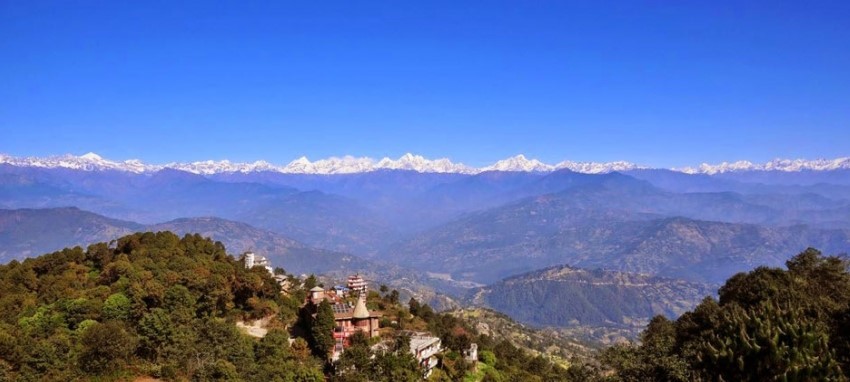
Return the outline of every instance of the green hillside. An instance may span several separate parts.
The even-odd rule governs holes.
[[[279,356],[268,357],[269,341],[280,341],[279,336],[268,336],[258,343],[237,331],[233,320],[277,315],[285,304],[277,283],[263,269],[248,270],[226,253],[223,245],[197,235],[187,235],[182,238],[168,232],[135,234],[119,238],[112,248],[106,242],[89,246],[86,250],[76,247],[0,267],[0,369],[0,380],[28,381],[119,380],[136,375],[146,375],[181,380],[264,380],[267,375],[299,376],[322,378],[322,369],[309,357],[300,357],[288,347],[273,351]]]
[[[330,336],[332,327],[320,331],[301,307],[307,290],[317,284],[312,276],[302,284],[289,275],[290,288],[284,294],[276,281],[262,268],[245,269],[242,263],[227,254],[224,245],[193,233],[180,237],[170,232],[144,233],[126,235],[112,242],[72,248],[0,266],[0,381],[127,381],[146,376],[171,381],[280,381],[284,382],[333,381],[420,381],[422,371],[405,346],[406,330],[427,331],[443,340],[440,364],[429,381],[454,381],[477,375],[475,364],[464,361],[462,351],[475,341],[489,366],[481,377],[529,381],[572,381],[571,371],[551,357],[530,354],[528,344],[514,345],[513,336],[479,331],[474,323],[448,314],[437,314],[427,305],[411,300],[409,309],[399,303],[397,290],[368,293],[367,305],[382,312],[381,339],[391,344],[389,352],[370,349],[374,341],[356,340],[338,362],[331,362],[318,345],[318,336]],[[237,329],[237,321],[263,318],[269,331],[262,339],[252,338]],[[503,317],[509,327],[517,324]]]
[[[708,297],[698,306],[675,321],[659,316],[654,318],[642,335],[640,345],[620,345],[605,350],[599,358],[608,375],[608,381],[847,381],[850,368],[850,265],[846,257],[823,256],[817,250],[809,249],[787,261],[786,269],[761,267],[750,272],[738,274],[728,280],[719,292],[719,301]]]

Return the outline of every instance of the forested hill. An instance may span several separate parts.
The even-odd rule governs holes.
[[[55,381],[88,380],[96,376],[107,380],[138,375],[154,375],[172,379],[209,380],[216,376],[230,376],[244,381],[249,374],[262,379],[273,371],[288,375],[311,375],[321,381],[323,370],[308,358],[284,357],[269,358],[254,352],[254,343],[239,333],[233,323],[233,319],[262,317],[278,313],[283,302],[278,284],[266,271],[259,268],[248,270],[226,253],[223,245],[197,235],[187,235],[181,238],[169,232],[135,234],[119,238],[113,248],[102,242],[83,249],[78,247],[0,266],[0,380],[20,381],[41,380]]]
[[[0,210],[0,262],[4,263],[13,259],[36,256],[62,248],[111,240],[142,229],[142,224],[114,219],[72,207],[65,208]]]
[[[596,269],[590,270],[564,266],[557,266],[512,277],[491,285],[476,290],[472,302],[501,311],[522,322],[540,326],[598,326],[628,328],[643,328],[654,315],[662,315],[673,318],[691,309],[703,298],[714,293],[711,287],[703,284],[639,274]]]
[[[427,331],[443,340],[439,369],[435,369],[430,380],[441,381],[471,380],[574,381],[573,370],[552,362],[551,352],[537,345],[536,356],[514,345],[510,337],[494,338],[477,331],[475,324],[448,314],[436,314],[430,306],[411,300],[409,309],[400,304],[398,290],[370,291],[366,297],[369,308],[382,312],[380,341],[391,346],[389,351],[372,350],[374,342],[363,336],[357,337],[337,362],[330,362],[327,345],[332,346],[333,314],[329,304],[323,302],[330,324],[320,327],[318,314],[313,322],[302,305],[308,289],[316,286],[316,277],[307,277],[303,283],[289,274],[287,291],[283,294],[280,285],[262,268],[245,269],[241,262],[226,254],[224,245],[193,233],[179,237],[169,232],[128,234],[111,244],[99,243],[84,249],[76,247],[0,266],[0,381],[127,381],[150,377],[170,381],[251,381],[302,382],[336,381],[421,382],[423,370],[409,350],[407,331]],[[252,338],[237,329],[237,321],[262,318],[269,332],[262,339]],[[478,344],[482,362],[480,367],[465,361],[463,355],[473,341]]]
[[[660,316],[653,319],[641,336],[641,345],[622,345],[606,349],[600,357],[603,367],[609,368],[605,382],[679,381],[847,381],[850,376],[850,264],[846,256],[825,256],[811,248],[786,261],[786,269],[761,267],[747,273],[740,273],[729,279],[719,291],[719,300],[707,298],[693,310],[672,321]]]

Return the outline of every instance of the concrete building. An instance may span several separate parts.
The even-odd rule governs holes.
[[[333,287],[333,289],[337,295],[343,298],[347,297],[349,294],[350,290],[348,287],[341,285],[337,285]]]
[[[248,270],[256,266],[260,266],[264,268],[274,277],[274,271],[269,262],[264,256],[257,255],[252,252],[246,252],[243,256],[245,266]]]
[[[358,274],[349,276],[347,285],[348,289],[352,292],[358,293],[363,296],[365,296],[367,292],[368,287],[366,281]]]
[[[466,361],[473,364],[477,363],[478,359],[478,348],[476,343],[472,343],[471,345],[470,343],[470,348],[463,351],[463,355],[465,360]]]
[[[414,356],[424,372],[423,378],[427,378],[431,375],[432,371],[438,364],[438,359],[435,355],[442,350],[441,345],[441,341],[439,337],[435,337],[428,335],[416,335],[410,337],[410,351]]]
[[[255,254],[252,252],[248,252],[244,254],[244,260],[245,268],[247,269],[252,269],[255,263]]]

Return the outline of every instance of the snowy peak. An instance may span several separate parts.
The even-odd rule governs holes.
[[[494,164],[483,168],[482,171],[502,171],[525,172],[546,172],[554,170],[556,167],[546,164],[545,164],[536,159],[527,159],[524,155],[520,154],[513,157],[498,161]]]
[[[90,152],[86,154],[85,154],[80,157],[80,159],[82,159],[90,161],[101,161],[104,159],[95,153],[91,152]]]
[[[644,166],[640,166],[630,162],[618,161],[605,163],[587,162],[582,162],[564,161],[555,165],[555,169],[567,169],[576,172],[590,174],[598,174],[627,171],[639,169],[647,169],[648,167]]]
[[[366,172],[385,169],[392,170],[406,170],[430,173],[473,173],[474,169],[461,164],[456,164],[445,158],[430,160],[420,156],[408,153],[395,160],[386,157],[378,161],[371,158],[347,156],[343,157],[333,157],[313,162],[309,161],[305,156],[291,162],[286,166],[280,169],[280,172],[289,173],[332,174],[345,174]]]
[[[475,169],[459,163],[454,163],[446,158],[441,158],[434,160],[427,159],[422,156],[406,153],[396,161],[385,157],[375,164],[375,169],[410,170],[419,172],[440,173],[474,173]]]
[[[109,161],[94,153],[90,152],[81,156],[76,156],[68,154],[60,156],[54,156],[42,158],[36,157],[14,157],[6,155],[0,155],[0,164],[7,164],[15,166],[24,167],[55,168],[64,168],[88,171],[99,171],[108,170],[125,171],[137,173],[156,171],[162,168],[163,166],[147,165],[137,160],[129,160],[122,162]]]
[[[711,175],[730,172],[759,171],[777,171],[788,172],[811,171],[828,171],[846,169],[850,169],[850,157],[843,157],[834,159],[823,159],[809,160],[797,159],[793,160],[785,159],[775,159],[763,164],[759,164],[748,161],[724,162],[714,165],[704,163],[696,167],[686,167],[678,171],[691,174],[706,174]]]
[[[217,161],[207,160],[209,161],[203,161],[188,163],[171,163],[164,166],[164,167],[188,172],[197,174],[210,175],[220,173],[234,173],[236,172],[245,173],[265,171],[277,171],[277,167],[265,161],[258,161],[251,163],[233,163],[227,160]]]
[[[66,155],[41,158],[37,157],[15,157],[0,153],[0,163],[19,167],[64,168],[87,171],[99,171],[108,170],[138,173],[150,173],[165,169],[173,169],[200,175],[227,173],[273,172],[295,174],[316,174],[323,175],[360,173],[381,170],[404,170],[425,173],[446,173],[475,174],[488,171],[527,172],[547,172],[563,169],[581,173],[596,174],[649,168],[624,161],[609,162],[605,163],[564,161],[554,165],[547,164],[535,159],[530,159],[522,154],[498,161],[492,165],[476,168],[453,162],[447,158],[429,159],[408,152],[397,159],[385,157],[379,160],[367,157],[342,156],[312,161],[303,156],[284,165],[277,165],[264,161],[245,163],[232,162],[228,160],[211,160],[186,163],[170,163],[163,165],[146,164],[136,159],[126,160],[121,162],[108,160],[95,153],[90,152],[80,156]],[[714,165],[706,164],[673,170],[691,174],[706,174],[710,175],[731,172],[756,171],[779,171],[788,172],[850,169],[850,156],[833,159],[802,160],[777,159],[761,164],[746,161],[726,162]]]
[[[284,173],[307,174],[334,174],[353,173],[366,171],[370,168],[372,159],[368,158],[358,158],[351,156],[337,157],[333,157],[312,162],[307,158],[302,156],[285,166],[276,168],[276,171]]]

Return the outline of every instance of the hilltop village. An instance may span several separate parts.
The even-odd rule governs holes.
[[[414,358],[425,379],[431,376],[434,370],[439,364],[439,355],[444,351],[441,338],[426,330],[411,330],[399,329],[399,321],[387,319],[382,311],[368,308],[369,284],[359,273],[348,277],[346,285],[338,285],[328,288],[318,285],[311,287],[299,308],[299,316],[305,319],[308,326],[316,327],[322,305],[329,306],[333,314],[333,325],[330,329],[333,341],[330,357],[331,362],[339,362],[346,350],[350,348],[358,338],[367,340],[372,352],[388,352],[395,346],[396,338],[402,337],[406,343],[406,349]],[[281,285],[282,293],[288,293],[293,287],[293,279],[284,274],[277,273],[266,258],[249,251],[241,256],[246,268],[262,267]],[[478,362],[477,344],[469,342],[462,352],[463,360],[473,366]],[[299,280],[302,288],[313,284],[305,274]],[[412,300],[413,305],[419,305],[416,301]]]

